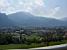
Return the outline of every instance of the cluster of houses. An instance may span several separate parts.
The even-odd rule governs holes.
[[[63,34],[63,37],[67,38],[67,29],[17,29],[19,28],[15,29],[9,29],[11,28],[7,29],[0,29],[0,33],[4,34],[4,33],[8,34],[12,34],[18,36],[19,36],[19,34],[27,35],[35,33],[42,35],[43,33],[43,35],[48,34]]]

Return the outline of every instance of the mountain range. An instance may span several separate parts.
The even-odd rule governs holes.
[[[1,28],[3,26],[10,26],[14,25],[14,22],[8,18],[8,16],[4,13],[0,13],[0,24]]]
[[[4,26],[12,26],[16,25],[19,26],[17,25],[24,26],[38,26],[41,27],[39,26],[43,27],[47,27],[50,26],[48,27],[53,26],[66,26],[67,25],[67,21],[66,20],[64,21],[51,18],[42,17],[38,16],[35,16],[29,13],[25,12],[16,12],[18,13],[14,13],[9,15],[5,15],[4,13],[0,13],[0,27],[1,25]]]

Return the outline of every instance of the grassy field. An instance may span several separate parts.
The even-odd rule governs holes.
[[[29,45],[23,44],[14,44],[4,45],[0,45],[0,49],[2,50],[3,49],[25,49],[32,48],[41,47],[45,47],[47,45],[43,44],[36,44],[34,43]],[[57,41],[59,42],[49,42],[49,46],[56,45],[63,44],[67,43],[67,40],[61,42]]]
[[[12,44],[8,45],[0,45],[0,49],[24,49],[33,48],[40,47],[44,47],[46,45],[42,44],[33,44],[29,45],[23,44]]]
[[[61,41],[55,42],[51,42],[50,41],[49,46],[55,45],[66,44],[67,42],[67,40],[62,41],[60,42]]]

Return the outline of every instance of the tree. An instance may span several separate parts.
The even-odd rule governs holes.
[[[22,40],[22,35],[24,32],[24,30],[21,30],[16,32],[19,33],[20,37],[19,38],[20,43],[22,43],[23,39]]]

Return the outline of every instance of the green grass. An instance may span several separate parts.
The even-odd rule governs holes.
[[[41,47],[45,47],[47,45],[42,43],[40,44],[33,43],[29,45],[23,44],[14,44],[4,45],[0,45],[0,50],[5,49],[25,49],[32,48]],[[61,42],[60,41],[56,42],[49,42],[49,46],[56,45],[63,44],[67,43],[67,40],[65,40]]]
[[[23,44],[12,44],[10,45],[0,45],[0,49],[26,49],[31,48],[42,47],[45,45],[43,44],[33,44],[29,45]]]
[[[62,41],[54,42],[49,42],[49,46],[56,45],[64,44],[67,43],[67,40]]]

